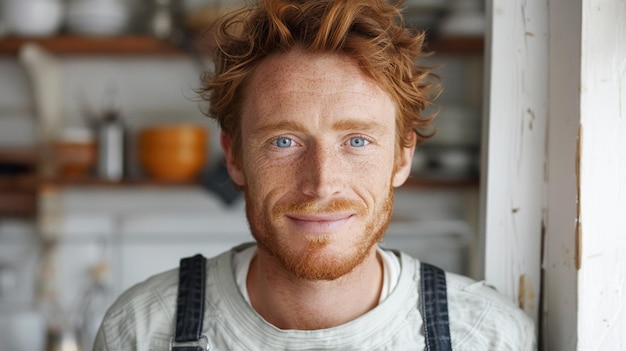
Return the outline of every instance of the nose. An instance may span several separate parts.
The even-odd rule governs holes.
[[[311,147],[303,156],[301,160],[301,190],[305,195],[321,199],[330,197],[340,192],[345,180],[341,178],[345,170],[342,164],[340,153],[332,147],[320,145],[315,145],[315,147]]]

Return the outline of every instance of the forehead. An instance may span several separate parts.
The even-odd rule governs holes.
[[[250,82],[250,87],[272,87],[272,90],[289,89],[299,85],[303,82],[307,84],[318,85],[326,82],[340,90],[345,90],[347,83],[346,78],[353,83],[358,81],[363,89],[371,88],[378,89],[373,81],[369,80],[359,68],[356,62],[345,56],[327,53],[309,53],[300,49],[296,49],[285,53],[280,53],[271,55],[262,60],[253,72]]]
[[[262,60],[249,77],[246,88],[243,112],[253,110],[255,114],[262,113],[267,113],[271,114],[282,109],[317,108],[322,109],[326,106],[353,111],[357,114],[359,110],[365,111],[375,109],[372,113],[380,113],[385,110],[392,113],[396,110],[390,97],[371,79],[363,73],[356,62],[347,57],[334,54],[309,53],[298,49],[286,53],[274,54]]]

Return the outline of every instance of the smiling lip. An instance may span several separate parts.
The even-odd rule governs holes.
[[[354,215],[351,213],[328,213],[326,214],[302,215],[290,214],[286,216],[298,227],[308,232],[313,232],[326,233],[334,231],[338,229],[350,219]]]

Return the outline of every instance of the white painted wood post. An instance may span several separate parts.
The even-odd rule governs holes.
[[[543,210],[545,199],[545,153],[547,118],[548,54],[547,1],[494,0],[487,5],[487,17],[492,20],[487,31],[486,68],[487,101],[485,110],[488,116],[484,132],[484,164],[482,185],[485,208],[482,231],[485,235],[485,279],[517,303],[537,322],[539,314],[540,272]]]
[[[622,0],[582,0],[582,27],[580,113],[582,137],[580,143],[580,174],[578,179],[579,199],[579,221],[578,319],[578,350],[626,350],[626,2]]]

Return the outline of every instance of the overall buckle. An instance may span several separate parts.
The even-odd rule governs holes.
[[[204,334],[197,340],[193,341],[177,342],[173,336],[170,340],[170,351],[187,351],[196,350],[209,351],[209,343],[208,339]]]

